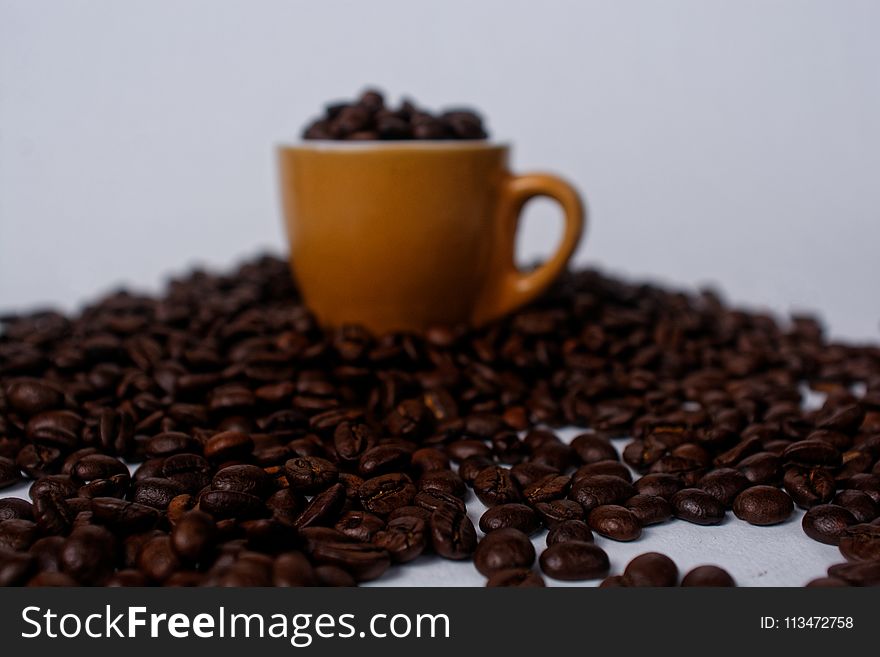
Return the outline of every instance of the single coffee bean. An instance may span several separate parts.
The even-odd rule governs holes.
[[[399,445],[393,444],[380,444],[365,451],[359,460],[358,469],[359,474],[365,478],[390,473],[395,473],[408,470],[411,464],[411,452]]]
[[[641,525],[635,515],[625,507],[617,505],[609,504],[594,508],[588,515],[588,525],[596,532],[608,538],[619,541],[630,541],[638,539],[641,535]]]
[[[697,566],[682,577],[681,587],[731,587],[735,586],[735,582],[728,572],[717,566],[711,565]]]
[[[339,472],[336,466],[327,460],[314,456],[306,456],[288,460],[285,464],[285,475],[292,490],[308,495],[314,494],[324,490],[337,481]]]
[[[511,569],[503,569],[494,571],[487,581],[486,587],[520,587],[524,588],[545,587],[544,579],[537,573],[527,568],[513,568]]]
[[[489,507],[520,501],[521,497],[518,485],[507,469],[499,467],[490,467],[482,470],[474,480],[472,486],[475,494],[479,500]]]
[[[569,498],[581,504],[585,511],[589,512],[599,506],[615,504],[622,502],[636,494],[635,488],[624,480],[617,477],[605,475],[591,475],[583,478],[574,483],[569,494]]]
[[[162,511],[166,510],[172,499],[181,494],[185,493],[186,489],[180,484],[173,480],[164,478],[146,478],[136,482],[134,489],[133,501],[143,505],[152,507],[158,510]]]
[[[108,527],[113,531],[120,534],[138,533],[150,530],[158,524],[161,515],[156,509],[133,502],[129,502],[115,498],[100,497],[92,499],[90,508],[95,521]]]
[[[819,542],[831,545],[838,545],[840,536],[844,529],[857,523],[856,518],[845,508],[831,504],[823,504],[812,507],[803,517],[802,526],[805,533],[811,538]]]
[[[274,560],[272,576],[272,585],[279,587],[300,587],[315,586],[317,582],[317,576],[312,565],[302,553],[297,551],[290,551],[280,555]]]
[[[841,465],[841,456],[839,451],[832,445],[822,440],[816,439],[808,439],[795,442],[788,446],[782,453],[783,462],[804,466],[835,467]]]
[[[37,538],[38,534],[38,525],[31,521],[23,519],[9,519],[0,522],[0,549],[4,549],[9,551],[18,552],[27,550]]]
[[[569,490],[571,483],[571,479],[568,475],[552,474],[544,477],[528,485],[523,492],[523,495],[530,504],[535,505],[541,503],[550,502],[565,497]]]
[[[374,477],[365,481],[358,491],[362,505],[367,511],[381,515],[386,515],[396,508],[411,504],[416,496],[416,489],[409,477],[400,473],[392,473]]]
[[[842,490],[834,498],[833,503],[839,506],[846,508],[856,519],[860,523],[866,523],[870,522],[876,518],[880,512],[880,508],[868,494],[862,491],[854,490]]]
[[[670,500],[674,515],[679,518],[695,524],[704,525],[710,525],[719,524],[723,521],[725,514],[724,506],[712,495],[702,489],[688,488],[677,492]]]
[[[14,485],[20,482],[23,478],[20,470],[17,464],[11,459],[0,456],[0,489],[6,488]]]
[[[740,519],[754,525],[769,525],[781,523],[790,517],[794,509],[794,505],[790,497],[783,491],[776,487],[760,485],[752,487],[745,490],[736,497],[733,506],[734,514]]]
[[[63,394],[58,388],[40,379],[22,378],[11,382],[6,389],[6,398],[11,408],[26,416],[36,415],[42,412],[58,408],[63,405]]]
[[[643,527],[654,524],[658,524],[669,520],[673,514],[671,505],[663,497],[638,494],[625,501],[623,505],[632,512]]]
[[[247,493],[263,499],[269,496],[275,489],[275,485],[270,475],[262,468],[252,465],[242,464],[228,466],[221,469],[214,475],[211,484],[212,489],[218,491],[231,491]]]
[[[592,543],[573,541],[567,541],[550,546],[541,553],[539,561],[542,571],[551,578],[567,581],[573,581],[602,578],[607,575],[610,565],[607,553]]]
[[[524,462],[514,465],[510,470],[511,476],[515,479],[522,489],[527,489],[530,485],[551,475],[559,475],[558,471],[551,467],[530,462]]]
[[[34,520],[44,534],[53,535],[66,535],[72,527],[76,514],[62,495],[54,491],[44,493],[35,498],[33,508]]]
[[[368,512],[360,511],[348,511],[338,520],[334,526],[335,529],[355,540],[362,542],[371,542],[376,534],[384,528],[386,524],[380,517]]]
[[[714,497],[726,508],[732,507],[734,500],[738,495],[752,484],[741,471],[731,468],[720,468],[709,472],[700,479],[696,487],[705,491]]]
[[[26,583],[35,566],[34,558],[29,554],[13,552],[1,547],[0,548],[0,586],[19,586]]]
[[[116,545],[116,539],[110,531],[102,527],[94,526],[81,526],[74,529],[61,548],[59,554],[59,563],[62,571],[79,583],[89,585],[100,584],[112,573],[115,559]]]
[[[573,482],[590,475],[608,475],[618,477],[632,484],[632,475],[628,467],[619,461],[611,460],[603,460],[580,466],[571,477]]]
[[[321,541],[317,543],[311,553],[312,559],[319,564],[335,566],[349,573],[358,582],[370,581],[379,577],[387,570],[391,563],[391,559],[388,551],[378,546],[366,543]]]
[[[144,543],[140,549],[137,558],[138,569],[148,578],[156,582],[163,582],[173,575],[180,567],[180,563],[172,547],[170,536],[160,535],[151,538]]]
[[[210,514],[197,510],[191,510],[184,514],[175,525],[170,533],[171,546],[175,553],[183,562],[194,564],[199,563],[201,559],[207,555],[213,544],[217,531],[216,523]]]
[[[880,561],[862,561],[837,564],[828,568],[828,576],[843,580],[852,586],[876,586],[880,585]]]
[[[583,520],[585,516],[583,507],[575,501],[566,499],[561,499],[548,502],[541,502],[534,505],[535,509],[539,515],[544,525],[551,529],[561,522],[568,520]]]
[[[797,466],[786,469],[783,479],[783,487],[791,497],[796,505],[804,509],[808,509],[820,504],[825,504],[831,501],[834,495],[836,483],[832,474],[823,468],[806,468]]]
[[[441,507],[447,507],[457,509],[462,512],[466,512],[466,504],[461,498],[435,490],[425,490],[417,493],[414,499],[414,504],[426,510],[430,513]]]
[[[0,521],[16,518],[29,520],[33,520],[33,505],[28,501],[18,498],[2,498],[0,501]]]
[[[393,562],[398,563],[405,563],[411,561],[421,555],[426,549],[428,542],[428,533],[427,524],[421,517],[411,516],[402,516],[389,521],[384,529],[379,530],[375,535],[373,543],[388,552]]]
[[[617,451],[608,439],[595,434],[580,434],[571,441],[570,445],[582,463],[587,464],[605,460],[618,460]]]
[[[527,534],[533,534],[541,528],[541,522],[537,514],[531,507],[517,503],[508,503],[489,508],[480,518],[479,527],[485,534],[504,528],[515,528]]]
[[[664,473],[654,473],[645,475],[637,480],[634,485],[639,494],[655,496],[661,497],[668,500],[670,498],[683,487],[682,479],[676,475]],[[704,478],[707,477],[712,473],[708,473]]]
[[[254,442],[248,434],[237,431],[224,431],[211,436],[205,443],[203,449],[204,457],[212,461],[220,462],[243,458],[251,454],[254,448]]]
[[[449,470],[435,470],[425,472],[418,481],[417,486],[419,491],[436,491],[462,498],[464,498],[467,492],[466,485],[459,475]]]
[[[536,554],[533,546],[527,535],[517,529],[508,527],[497,530],[486,535],[477,545],[474,555],[474,563],[477,570],[487,577],[499,570],[514,568],[529,568],[534,562]]]
[[[336,523],[346,501],[346,493],[342,484],[337,483],[312,498],[294,522],[294,526],[301,530],[307,527],[324,524],[331,524]]]
[[[656,552],[649,552],[633,558],[626,567],[623,573],[627,586],[642,587],[672,587],[677,585],[678,579],[678,569],[675,563],[667,556]]]
[[[880,525],[861,523],[844,528],[839,535],[839,549],[842,555],[849,561],[873,561],[880,560]]]
[[[211,490],[203,493],[199,496],[198,508],[210,514],[217,519],[233,518],[244,519],[258,517],[265,514],[266,508],[259,497],[248,493],[230,490]]]
[[[475,551],[477,540],[475,529],[467,514],[450,507],[441,507],[433,512],[430,519],[431,540],[434,549],[439,555],[449,559],[466,559]]]
[[[589,526],[584,522],[580,520],[567,520],[559,523],[548,532],[546,539],[546,545],[549,547],[558,543],[573,541],[585,542],[589,543],[593,542],[593,535]]]
[[[460,462],[458,473],[466,484],[471,485],[477,476],[483,469],[494,465],[493,461],[485,454],[475,454],[464,459]]]

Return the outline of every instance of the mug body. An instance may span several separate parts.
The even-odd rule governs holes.
[[[292,268],[305,301],[321,323],[330,327],[351,323],[361,324],[375,333],[397,330],[421,331],[433,325],[470,324],[482,292],[497,270],[496,221],[502,188],[508,176],[508,147],[484,142],[348,144],[317,142],[279,148],[280,181]]]

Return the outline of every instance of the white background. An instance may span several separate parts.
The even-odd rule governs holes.
[[[555,169],[576,183],[588,198],[592,223],[576,261],[629,275],[685,285],[716,283],[736,302],[782,311],[807,308],[821,311],[836,336],[877,339],[880,209],[880,2],[862,1],[584,1],[373,0],[369,2],[245,0],[0,0],[0,310],[55,304],[68,309],[120,283],[156,290],[164,277],[198,262],[219,267],[263,249],[284,250],[275,186],[273,144],[296,139],[302,126],[327,100],[354,96],[366,83],[382,86],[395,101],[405,92],[430,108],[468,103],[484,110],[494,136],[514,141],[517,169]],[[685,568],[702,561],[721,561],[745,584],[803,584],[837,559],[836,550],[803,538],[796,519],[780,528],[758,530],[731,519],[718,531],[683,527],[683,522],[649,530],[638,544],[610,546],[615,570],[647,548],[668,551]],[[556,212],[548,202],[531,206],[519,246],[523,261],[548,253],[558,236]],[[389,583],[482,583],[470,565],[441,563],[424,569],[406,569]]]
[[[0,0],[0,309],[48,303],[70,306],[119,282],[154,287],[169,273],[195,261],[221,266],[261,248],[283,249],[273,164],[272,144],[297,137],[301,126],[329,99],[352,96],[367,83],[382,85],[395,100],[405,92],[430,107],[470,102],[485,111],[494,135],[515,141],[518,169],[550,168],[571,178],[590,200],[591,227],[576,260],[635,276],[654,276],[676,284],[717,283],[735,300],[777,309],[808,308],[822,311],[836,335],[876,338],[880,308],[875,300],[880,236],[880,3],[869,0],[605,1],[372,0],[365,2],[270,0]],[[550,251],[557,235],[556,216],[548,201],[533,208],[521,246],[525,258]]]

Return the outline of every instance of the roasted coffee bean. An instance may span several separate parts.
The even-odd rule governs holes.
[[[486,587],[519,587],[526,588],[545,587],[544,580],[539,574],[528,568],[514,568],[512,569],[504,569],[495,571],[487,580]]]
[[[26,432],[29,438],[36,443],[72,450],[79,443],[83,420],[79,414],[68,410],[45,411],[32,417],[27,423]]]
[[[844,529],[857,523],[856,518],[845,508],[831,504],[822,504],[813,507],[807,511],[802,520],[802,527],[807,536],[819,542],[831,545],[838,545],[840,536]]]
[[[360,475],[366,478],[384,474],[404,471],[409,469],[411,461],[411,452],[399,445],[391,444],[382,444],[371,448],[364,452],[358,463],[358,471]]]
[[[464,559],[470,557],[477,545],[477,539],[475,529],[467,514],[447,506],[439,508],[432,513],[430,520],[431,542],[435,552],[441,556],[450,559]]]
[[[740,519],[754,525],[769,525],[781,523],[788,519],[794,510],[794,505],[790,497],[783,491],[776,487],[760,485],[748,488],[737,496],[733,505],[733,512]]]
[[[393,562],[398,563],[406,563],[420,556],[426,549],[428,542],[428,524],[421,518],[410,515],[400,517],[390,520],[385,528],[378,531],[373,539],[373,543],[388,552]]]
[[[223,431],[212,436],[205,442],[203,450],[205,458],[218,462],[247,457],[254,450],[254,443],[251,437],[243,432],[235,431]]]
[[[466,495],[467,491],[464,481],[455,473],[449,470],[437,470],[424,473],[418,481],[417,487],[419,491],[436,491],[462,498]]]
[[[34,501],[33,510],[34,520],[44,534],[53,535],[64,535],[69,532],[73,524],[76,514],[65,499],[59,493],[50,491],[39,495]]]
[[[302,512],[293,523],[299,529],[315,525],[336,523],[346,501],[345,489],[341,484],[337,483],[312,498]]]
[[[391,559],[388,551],[378,546],[366,543],[321,541],[317,543],[311,553],[311,557],[319,564],[335,566],[347,572],[358,582],[368,581],[378,578],[387,570],[391,563]]]
[[[878,517],[878,506],[868,494],[862,491],[854,490],[843,490],[836,495],[833,501],[835,505],[841,506],[848,510],[855,518],[860,523],[868,523]]]
[[[515,528],[527,534],[533,534],[541,528],[541,522],[537,514],[531,507],[518,503],[508,503],[489,508],[480,518],[479,527],[485,533],[505,528]]]
[[[759,452],[743,459],[736,467],[753,485],[775,484],[780,480],[781,468],[781,461],[780,457],[770,452]]]
[[[721,523],[725,515],[725,508],[714,496],[701,489],[689,488],[678,491],[670,500],[674,515],[679,518],[695,524],[704,525],[712,525]]]
[[[668,500],[679,490],[684,487],[680,477],[671,474],[661,473],[654,473],[645,475],[634,482],[635,489],[641,494],[661,497]]]
[[[573,484],[569,494],[569,498],[581,504],[584,509],[588,512],[597,507],[603,505],[616,504],[622,502],[636,494],[635,488],[624,480],[617,477],[605,475],[591,475],[580,479]]]
[[[0,501],[0,521],[16,518],[19,519],[33,520],[33,505],[25,500],[17,498],[2,498]]]
[[[23,519],[9,519],[0,522],[0,549],[17,552],[26,551],[37,538],[38,534],[38,525],[31,521]]]
[[[58,408],[63,405],[63,393],[54,386],[40,379],[22,378],[11,381],[6,389],[6,398],[12,409],[26,416],[36,415],[42,412]]]
[[[641,534],[641,525],[635,514],[625,507],[611,504],[598,506],[589,512],[587,521],[589,526],[598,533],[608,538],[619,541],[630,541],[638,539]]]
[[[791,497],[796,505],[807,510],[819,504],[826,504],[832,500],[836,485],[834,478],[825,468],[806,468],[795,466],[786,470],[783,479],[783,487]]]
[[[284,467],[286,477],[291,489],[304,494],[314,494],[325,489],[337,481],[339,472],[336,466],[327,460],[313,456],[306,456],[288,460]]]
[[[526,489],[532,484],[551,475],[559,475],[558,471],[546,465],[541,465],[529,462],[523,462],[515,465],[510,469],[510,473],[514,480],[519,484],[521,489]]]
[[[21,472],[17,464],[11,459],[3,457],[0,457],[0,489],[6,488],[14,485],[18,483],[22,480]]]
[[[880,475],[874,474],[860,473],[840,482],[841,487],[850,490],[857,490],[862,491],[869,495],[879,506],[880,504]]]
[[[643,527],[654,524],[658,524],[669,520],[673,514],[671,505],[663,498],[658,496],[644,495],[639,494],[632,497],[625,501],[623,505],[632,512]]]
[[[272,585],[279,587],[300,587],[315,586],[317,582],[317,576],[312,565],[302,553],[297,551],[291,551],[279,555],[273,563],[272,578]]]
[[[324,564],[315,566],[314,571],[318,585],[330,587],[354,587],[357,583],[352,575],[342,568],[332,565]]]
[[[214,518],[207,513],[197,510],[191,510],[184,514],[175,525],[170,533],[171,546],[175,553],[183,562],[195,564],[199,562],[206,556],[213,545],[217,531],[217,527]]]
[[[172,547],[171,538],[166,535],[159,535],[151,538],[141,545],[137,558],[137,567],[148,578],[156,582],[163,582],[173,575],[180,567],[180,562]]]
[[[668,556],[655,552],[649,552],[633,558],[625,568],[623,574],[627,586],[638,587],[675,587],[678,582],[678,569],[676,565]]]
[[[264,469],[251,465],[241,464],[243,465],[233,465],[220,469],[214,476],[211,483],[211,489],[219,491],[234,491],[252,494],[260,498],[267,498],[275,489],[275,485],[272,479]]]
[[[177,482],[170,479],[158,478],[146,478],[136,482],[134,489],[133,501],[143,505],[149,506],[159,510],[166,510],[172,499],[186,491],[186,489]]]
[[[210,514],[216,519],[234,518],[243,519],[258,517],[265,514],[266,508],[259,497],[249,493],[231,490],[210,490],[199,495],[198,508]]]
[[[477,570],[488,577],[496,571],[513,568],[529,568],[534,562],[536,554],[533,545],[526,534],[517,529],[509,527],[496,530],[486,535],[477,545],[474,555],[474,563]]]
[[[431,513],[438,508],[449,508],[456,509],[462,512],[466,512],[466,503],[460,498],[443,492],[432,490],[426,490],[416,494],[414,500],[415,505],[424,509]]]
[[[551,474],[527,486],[523,492],[523,495],[530,504],[535,505],[542,503],[551,502],[565,497],[569,492],[571,484],[571,479],[569,476],[560,474]]]
[[[418,517],[426,522],[426,524],[430,522],[430,517],[433,511],[419,506],[404,506],[396,509],[387,516],[387,521],[389,522],[399,517],[410,516]]]
[[[167,457],[176,454],[190,453],[195,454],[202,451],[202,443],[192,436],[181,432],[163,432],[154,436],[147,442],[146,449],[146,456],[153,458]]]
[[[838,545],[841,553],[848,561],[880,561],[880,525],[861,523],[844,528],[839,534],[839,541]]]
[[[511,477],[509,470],[501,467],[490,467],[482,470],[474,480],[472,486],[475,494],[479,500],[489,507],[516,502],[522,498],[517,482]]]
[[[546,539],[546,543],[547,547],[560,543],[572,541],[586,542],[590,543],[594,541],[592,532],[589,526],[584,522],[580,520],[567,520],[559,523],[552,528],[548,533]]]
[[[293,491],[288,488],[284,488],[272,494],[266,501],[266,507],[275,519],[292,525],[305,507],[305,498],[300,494]]]
[[[573,439],[570,445],[579,458],[584,464],[588,464],[606,460],[618,460],[617,451],[608,439],[594,434],[581,434]]]
[[[843,580],[852,586],[876,586],[880,585],[880,561],[862,561],[837,564],[828,568],[828,576]]]
[[[161,514],[154,508],[136,503],[108,497],[102,498],[92,498],[91,509],[95,521],[108,527],[113,531],[122,534],[138,533],[150,530],[158,524]]]
[[[720,468],[709,472],[700,479],[696,487],[707,492],[718,500],[724,507],[729,508],[733,505],[734,499],[744,490],[752,485],[743,473],[733,468]]]
[[[835,467],[841,464],[841,456],[838,450],[832,445],[822,440],[814,439],[809,439],[792,443],[782,452],[782,458],[784,462],[808,467],[812,466]]]
[[[31,555],[24,553],[19,553],[10,551],[0,546],[0,586],[19,586],[24,585],[35,566],[34,560]]]
[[[334,526],[336,530],[355,540],[362,542],[371,542],[376,534],[386,526],[386,522],[378,516],[364,511],[348,511],[338,520]]]
[[[396,508],[409,505],[413,502],[416,494],[416,489],[409,477],[399,473],[391,473],[366,480],[359,490],[359,494],[362,505],[368,511],[381,515],[386,515]]]
[[[74,529],[61,547],[59,554],[59,561],[62,572],[68,575],[81,584],[101,584],[112,572],[115,559],[116,545],[116,539],[110,531],[102,527],[94,526],[82,526]]]
[[[573,581],[602,578],[607,574],[610,567],[608,556],[606,552],[592,543],[573,541],[566,541],[550,546],[543,551],[539,559],[541,570],[547,575],[555,579],[567,581]]]
[[[471,485],[479,473],[485,468],[494,465],[493,461],[485,455],[474,455],[466,458],[460,462],[458,473],[466,484]]]
[[[540,502],[534,505],[535,510],[537,511],[544,525],[549,528],[553,528],[559,523],[568,520],[582,520],[586,517],[583,507],[575,501],[566,499],[561,499],[548,502]]]
[[[731,587],[735,586],[735,582],[728,572],[718,566],[710,565],[706,565],[696,567],[690,571],[681,579],[681,587]]]

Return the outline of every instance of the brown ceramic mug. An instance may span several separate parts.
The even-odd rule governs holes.
[[[508,146],[476,142],[341,143],[313,142],[279,148],[280,182],[290,248],[291,266],[305,302],[324,326],[358,323],[377,334],[392,330],[422,330],[435,325],[481,325],[516,309],[541,294],[563,270],[578,244],[584,225],[584,207],[576,190],[562,179],[546,174],[513,175],[508,168]],[[520,272],[514,264],[515,234],[524,202],[536,196],[548,196],[559,202],[566,216],[562,243],[550,259],[534,271]]]

